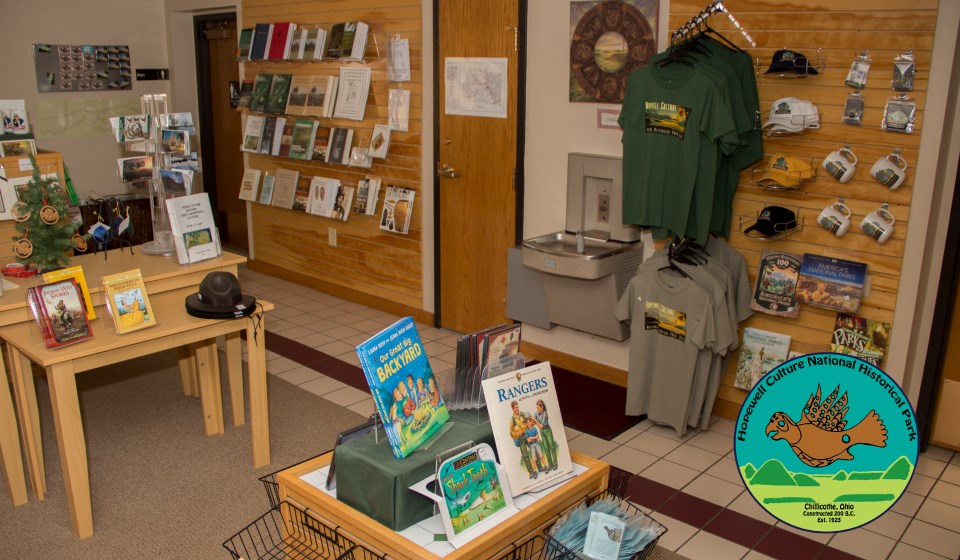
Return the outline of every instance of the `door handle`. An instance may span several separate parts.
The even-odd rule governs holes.
[[[437,165],[437,174],[440,176],[450,178],[455,178],[460,176],[460,173],[456,171],[451,167],[447,164],[439,163]]]

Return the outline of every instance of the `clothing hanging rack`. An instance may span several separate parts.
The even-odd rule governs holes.
[[[756,47],[756,43],[744,28],[740,24],[737,20],[726,8],[722,0],[713,0],[707,7],[694,17],[671,34],[671,43],[675,43],[682,39],[699,28],[702,23],[710,16],[717,13],[725,13],[736,29],[742,34],[745,39],[752,47]]]

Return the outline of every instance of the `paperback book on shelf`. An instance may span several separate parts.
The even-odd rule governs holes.
[[[315,136],[311,159],[313,161],[318,161],[325,162],[328,158],[329,146],[332,129],[328,127],[318,126]]]
[[[292,209],[295,201],[297,185],[299,178],[299,172],[295,170],[285,169],[276,169],[271,205],[283,208]]]
[[[239,89],[239,97],[237,103],[237,110],[240,111],[249,110],[252,98],[254,80],[246,79],[241,81]]]
[[[258,201],[261,204],[270,205],[272,202],[275,180],[275,176],[267,174],[263,178]]]
[[[298,178],[296,182],[295,194],[292,209],[296,211],[305,212],[309,212],[310,196],[310,187],[309,183],[301,183]]]
[[[890,340],[891,323],[838,312],[836,319],[835,326],[832,336],[830,348],[832,352],[859,357],[879,368]]]
[[[160,169],[159,173],[164,195],[180,196],[190,194],[192,190],[193,172],[186,169]]]
[[[403,459],[431,437],[448,420],[449,415],[412,317],[404,317],[356,347],[360,363],[381,418],[394,455],[398,459]]]
[[[287,101],[290,93],[290,86],[293,78],[291,74],[275,74],[272,79],[269,92],[266,103],[264,108],[264,112],[272,114],[282,114],[286,112]]]
[[[413,205],[416,191],[408,188],[388,185],[385,192],[383,209],[381,214],[380,229],[397,233],[408,233],[414,207]]]
[[[338,127],[331,130],[326,162],[344,165],[349,164],[349,158],[353,140],[354,130],[351,128],[342,128]]]
[[[788,359],[791,340],[791,336],[748,327],[744,329],[743,340],[740,350],[734,385],[740,389],[749,390],[768,372]]]
[[[793,254],[786,252],[764,249],[761,256],[757,278],[750,304],[751,309],[774,315],[795,318],[799,315],[799,303],[797,297],[797,290],[801,263],[800,258]]]
[[[363,120],[370,87],[371,75],[371,68],[359,68],[348,67],[340,69],[339,82],[333,118],[339,118],[355,120]]]
[[[331,217],[343,221],[347,221],[351,211],[352,202],[354,194],[354,188],[341,185],[338,190],[335,200],[333,210]]]
[[[153,174],[153,156],[133,156],[135,157],[118,158],[118,166],[121,182],[130,182],[148,180],[152,178]]]
[[[250,59],[250,52],[253,40],[254,28],[244,28],[240,30],[238,45],[238,57],[241,61]]]
[[[302,28],[298,28],[293,31],[288,55],[286,58],[293,60],[302,60],[304,56],[305,46],[305,39],[307,30]]]
[[[262,137],[265,124],[265,117],[259,115],[247,114],[245,120],[243,138],[243,142],[241,146],[241,150],[246,152],[255,153],[259,152],[261,137]]]
[[[288,157],[303,160],[310,160],[318,125],[317,121],[310,119],[303,118],[301,119],[296,119],[294,123]]]
[[[292,142],[293,132],[296,120],[291,118],[284,118],[284,124],[278,135],[279,139],[275,136],[276,143],[274,156],[282,157],[289,157],[290,150]]]
[[[289,94],[286,107],[286,113],[293,115],[300,115],[304,114],[307,102],[312,77],[308,75],[298,75],[292,76],[289,88]]]
[[[257,196],[257,192],[260,180],[261,170],[249,168],[246,168],[241,181],[241,185],[238,198],[241,200],[251,201],[255,201]]]
[[[515,496],[565,480],[574,472],[551,368],[549,362],[542,362],[519,370],[482,380],[482,388],[500,462],[506,472],[511,492]]]
[[[254,28],[254,32],[250,50],[250,60],[262,60],[266,58],[267,50],[269,46],[271,24],[267,23],[257,23]]]
[[[368,24],[358,21],[356,22],[345,22],[341,40],[341,44],[339,58],[343,61],[363,61],[366,47],[369,30]]]
[[[81,290],[73,277],[55,282],[27,288],[27,301],[32,313],[40,328],[46,347],[51,350],[92,338],[93,334],[86,313]]]
[[[366,177],[359,180],[356,192],[354,207],[354,211],[360,213],[367,215],[376,215],[376,208],[381,181],[380,179]]]
[[[215,224],[208,193],[200,193],[180,197],[170,198],[165,201],[167,208],[179,264],[190,264],[219,256],[221,252],[218,234]]]
[[[277,126],[277,117],[265,117],[259,146],[258,153],[265,155],[271,154]]]
[[[338,179],[314,176],[311,180],[308,213],[325,217],[333,217],[334,206],[341,184]]]
[[[271,74],[260,73],[255,76],[253,83],[253,87],[249,109],[253,112],[261,113],[264,112],[269,97],[273,75]]]
[[[86,319],[91,320],[96,319],[95,309],[89,294],[89,289],[85,277],[82,266],[77,265],[43,273],[42,280],[44,284],[49,284],[63,280],[74,279],[81,292],[86,313]]]
[[[865,263],[821,256],[809,253],[804,255],[801,265],[797,290],[798,300],[809,305],[850,313],[854,313],[858,310],[863,293],[866,277],[867,267]]]
[[[291,41],[291,31],[295,30],[296,26],[289,22],[277,22],[272,24],[271,36],[266,58],[273,60],[277,60],[289,58],[289,53]]]
[[[371,157],[379,159],[385,159],[388,154],[391,130],[388,125],[382,124],[375,124],[373,131],[369,151]]]
[[[136,269],[125,272],[103,276],[101,280],[103,286],[105,302],[119,334],[123,334],[150,327],[155,326],[157,322],[152,310],[140,269]]]

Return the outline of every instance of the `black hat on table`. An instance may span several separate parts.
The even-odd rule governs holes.
[[[238,279],[234,274],[223,271],[215,271],[207,274],[201,282],[198,293],[192,294],[185,299],[186,312],[195,317],[215,319],[236,318],[248,316],[252,314],[256,306],[256,297],[242,293]]]
[[[797,220],[795,212],[789,209],[779,206],[768,206],[762,210],[755,223],[746,229],[744,233],[748,235],[752,232],[757,232],[753,237],[771,238],[781,236],[797,227]]]
[[[775,73],[780,74],[813,75],[819,74],[818,70],[812,65],[807,57],[801,53],[787,49],[779,50],[774,53],[770,67],[766,70],[765,74],[771,74]]]

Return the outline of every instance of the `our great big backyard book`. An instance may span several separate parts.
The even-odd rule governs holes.
[[[512,495],[514,496],[554,484],[566,479],[574,471],[551,370],[549,362],[542,362],[535,365],[486,379],[481,382],[500,463],[506,471]]]
[[[383,330],[358,346],[356,350],[391,446],[394,456],[398,459],[403,459],[425,442],[448,420],[449,414],[412,317],[406,317]]]

